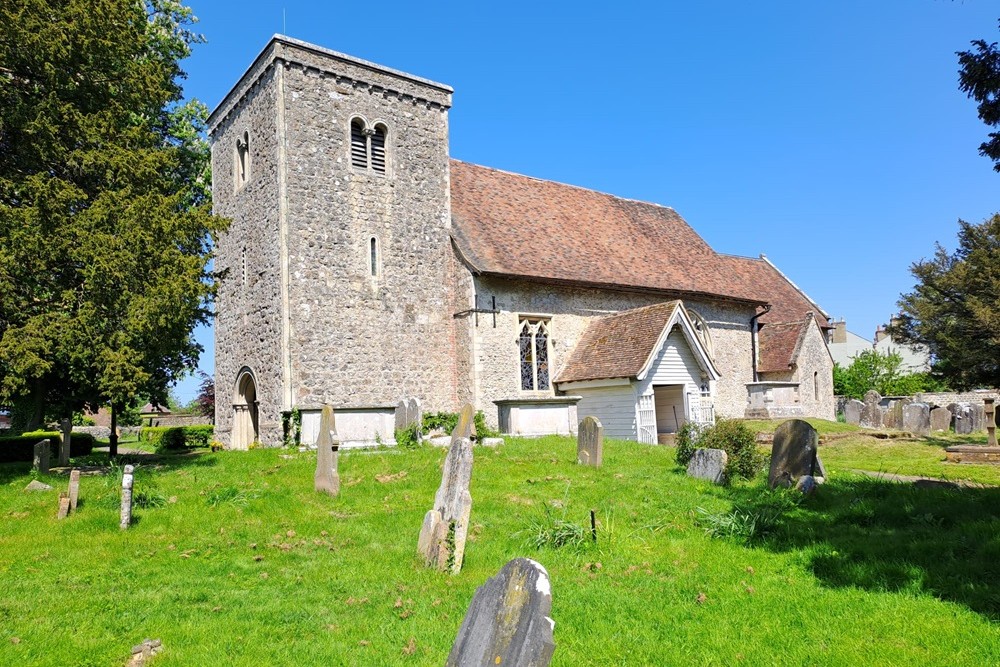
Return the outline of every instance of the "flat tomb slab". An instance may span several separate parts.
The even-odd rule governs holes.
[[[973,445],[956,445],[945,448],[946,454],[948,462],[963,463],[983,463],[996,464],[1000,465],[1000,447],[981,446]]]

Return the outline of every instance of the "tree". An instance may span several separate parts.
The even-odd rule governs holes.
[[[1000,341],[1000,213],[976,225],[959,220],[959,245],[955,252],[949,254],[938,244],[933,259],[917,261],[910,269],[917,282],[913,291],[902,295],[898,303],[902,315],[888,331],[899,340],[926,345],[935,359],[934,371],[958,389],[1000,386],[1000,363],[997,352]]]
[[[975,40],[971,42],[974,49],[957,53],[959,60],[959,85],[961,90],[979,103],[977,109],[979,117],[987,126],[994,127],[1000,126],[1000,51],[996,42],[988,43],[984,40]],[[1000,132],[991,132],[988,140],[980,145],[980,153],[994,161],[994,169],[1000,172]]]
[[[193,401],[193,408],[195,412],[201,415],[214,418],[215,410],[215,388],[214,377],[200,371],[201,382],[198,394]]]
[[[871,348],[856,355],[849,366],[845,368],[835,363],[833,373],[835,394],[861,399],[867,391],[874,390],[885,396],[896,396],[911,395],[918,392],[940,390],[945,387],[939,380],[926,373],[902,373],[902,356],[894,351],[883,353]]]
[[[27,0],[0,5],[0,249],[0,402],[26,402],[36,423],[48,410],[65,416],[85,405],[110,404],[115,414],[141,393],[164,403],[169,385],[196,365],[201,349],[191,334],[196,323],[207,321],[214,287],[210,265],[212,241],[224,224],[210,213],[207,182],[208,152],[203,133],[206,108],[197,102],[182,103],[180,62],[200,38],[186,28],[195,20],[189,9],[172,0]]]

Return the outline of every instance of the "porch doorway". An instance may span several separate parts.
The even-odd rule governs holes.
[[[256,385],[251,371],[245,368],[240,373],[237,380],[233,406],[234,410],[231,449],[248,450],[251,444],[259,439],[258,408]]]
[[[672,434],[676,434],[688,419],[687,396],[684,385],[678,384],[676,385],[654,385],[653,389],[657,436]]]

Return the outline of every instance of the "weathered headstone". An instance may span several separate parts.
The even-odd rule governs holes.
[[[69,495],[65,492],[60,492],[59,499],[57,519],[63,519],[68,516],[70,509],[70,500]]]
[[[965,435],[972,433],[973,419],[971,408],[967,403],[951,403],[946,408],[952,413],[954,421],[954,430],[956,434]]]
[[[420,401],[415,397],[410,397],[407,402],[406,411],[406,415],[408,426],[415,424],[418,436],[419,436],[422,430],[422,410]]]
[[[587,416],[580,422],[578,430],[578,437],[577,460],[578,464],[600,467],[603,461],[603,427],[600,421],[594,416]]]
[[[48,474],[50,466],[50,459],[51,453],[49,440],[45,439],[40,441],[34,445],[33,469],[42,474]]]
[[[64,467],[69,465],[71,446],[72,423],[70,419],[66,418],[61,420],[60,424],[61,434],[58,461],[60,467]]]
[[[862,428],[882,428],[883,424],[882,409],[880,405],[881,397],[877,391],[869,390],[864,396],[864,404],[859,423]]]
[[[134,474],[134,465],[126,465],[123,472],[121,500],[120,523],[120,529],[124,530],[128,528],[131,523]]]
[[[476,433],[474,421],[475,413],[475,408],[467,402],[462,408],[459,414],[459,420],[452,434],[452,444],[458,439],[466,438],[471,439],[475,438]]]
[[[891,401],[888,408],[883,417],[883,423],[886,428],[899,429],[903,429],[903,409],[914,401],[910,398],[903,398]]]
[[[471,428],[471,415],[467,423],[459,422],[452,435],[452,442],[445,460],[441,484],[435,496],[433,508],[425,515],[418,542],[418,552],[424,559],[427,566],[458,573],[462,566],[472,504],[472,499],[469,490],[472,472],[473,456],[472,444],[468,437],[459,435]]]
[[[322,407],[317,445],[317,465],[314,478],[315,490],[327,493],[332,496],[338,496],[340,487],[340,481],[338,467],[339,449],[340,441],[336,434],[335,417],[332,407],[327,404]]]
[[[988,436],[988,446],[997,447],[995,412],[995,399],[991,398],[984,398],[984,421]]]
[[[717,484],[724,484],[726,480],[725,471],[728,461],[728,454],[722,449],[697,449],[690,460],[687,469],[687,475],[699,479],[705,479]]]
[[[941,407],[936,407],[931,409],[929,414],[930,420],[930,430],[933,432],[947,432],[950,427],[952,416],[951,412],[947,408]]]
[[[921,436],[929,434],[930,430],[930,425],[929,406],[924,403],[912,403],[903,407],[902,418],[903,416],[903,422],[902,426],[903,430]]]
[[[535,561],[524,558],[516,558],[505,565],[496,576],[477,589],[446,662],[447,667],[464,667],[468,665],[509,665],[521,667],[544,667],[550,664],[555,648],[553,637],[554,622],[550,617],[552,601],[550,583],[546,569]]]
[[[408,424],[407,419],[407,402],[405,399],[398,402],[394,413],[394,431],[401,431],[406,429]]]
[[[818,433],[807,421],[794,419],[785,422],[776,429],[774,434],[768,482],[771,489],[778,486],[789,487],[793,486],[799,478],[805,475],[814,475],[817,467]]]
[[[985,410],[983,405],[973,404],[969,406],[971,421],[971,432],[976,433],[985,430]]]
[[[37,480],[32,480],[29,484],[24,487],[24,491],[30,492],[45,491],[51,490],[53,487],[47,484],[41,482]]]
[[[844,410],[845,420],[848,424],[859,425],[860,423],[862,413],[865,404],[863,402],[856,399],[850,399],[845,405]]]
[[[80,479],[80,470],[76,469],[73,469],[70,474],[69,486],[68,490],[70,502],[70,511],[75,513],[78,503]]]

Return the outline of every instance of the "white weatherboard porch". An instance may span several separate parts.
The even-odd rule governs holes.
[[[633,440],[650,444],[657,444],[663,435],[675,433],[685,422],[714,423],[712,388],[719,375],[682,308],[677,308],[650,354],[642,370],[632,377],[559,383],[560,391],[570,392],[580,397],[577,407],[578,419],[592,415],[601,421],[606,437]]]

